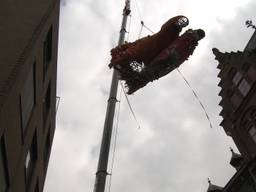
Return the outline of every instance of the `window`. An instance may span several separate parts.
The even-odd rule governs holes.
[[[6,157],[5,148],[3,138],[0,138],[0,192],[5,192],[7,191],[8,183],[8,176],[7,172]]]
[[[25,165],[26,181],[27,185],[30,181],[30,179],[33,173],[34,168],[36,163],[37,157],[37,140],[36,131],[33,137],[32,143],[29,150],[28,151],[26,156]]]
[[[236,72],[232,80],[232,81],[235,85],[239,85],[238,84],[242,78],[242,76],[240,72]]]
[[[256,123],[255,119],[256,121],[256,107],[254,106],[250,106],[243,114],[241,119],[240,124],[239,126],[244,128],[244,129],[248,130]]]
[[[255,143],[256,141],[256,130],[255,126],[251,126],[249,130],[249,133],[252,138],[254,141]]]
[[[38,178],[35,186],[34,191],[35,192],[39,192],[39,187]]]
[[[233,108],[237,109],[236,108],[241,104],[241,100],[242,102],[241,96],[237,95],[239,94],[234,93],[231,97],[231,100],[230,98]]]
[[[50,141],[51,137],[51,131],[49,127],[46,140],[44,148],[44,155],[45,169],[47,166],[47,164],[49,156],[50,149],[51,139]]]
[[[250,80],[254,82],[256,79],[256,71],[254,67],[253,66],[249,66],[251,67],[249,68],[247,73]]]
[[[50,81],[47,89],[46,94],[43,101],[43,117],[44,127],[51,107],[51,83]]]
[[[21,91],[20,99],[21,107],[21,118],[23,131],[25,130],[30,117],[35,103],[35,90],[34,73],[34,69],[35,63],[32,68],[30,70],[28,74],[23,87]]]
[[[251,86],[244,78],[239,85],[238,88],[243,96],[246,96],[250,90]]]
[[[51,27],[48,32],[43,45],[43,68],[44,78],[45,80],[45,76],[50,62],[52,58],[52,27]]]

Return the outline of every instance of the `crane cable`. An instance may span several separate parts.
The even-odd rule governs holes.
[[[140,129],[140,125],[137,119],[134,111],[132,107],[126,92],[125,91],[124,85],[121,83],[122,89],[124,93],[126,99],[130,110],[134,118],[134,119],[136,122],[138,126],[138,129]]]
[[[143,28],[147,29],[147,30],[153,34],[155,33],[150,29],[150,28],[146,26],[143,20],[141,20],[141,26],[140,31],[138,36],[138,40],[141,36]]]
[[[210,118],[202,102],[197,94],[192,87],[188,81],[178,68],[175,69],[179,72],[179,73],[183,79],[186,83],[193,93],[195,97],[199,103],[204,112],[207,119],[209,123],[211,129],[212,128],[213,128]]]

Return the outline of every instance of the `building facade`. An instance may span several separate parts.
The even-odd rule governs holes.
[[[228,182],[222,190],[222,192],[256,192],[256,163],[255,158],[254,160],[250,160],[252,161],[242,163],[241,165],[235,174]]]
[[[247,160],[254,158],[256,154],[256,55],[253,51],[253,49],[248,50],[246,49],[242,52],[221,53],[218,49],[214,48],[213,51],[219,63],[218,67],[220,70],[218,77],[221,79],[219,83],[221,90],[219,94],[222,99],[220,103],[222,110],[220,114],[223,118],[221,125],[224,129],[227,135],[231,136],[243,157]],[[249,46],[245,46],[251,48],[254,46]]]
[[[228,182],[224,187],[217,186],[212,184],[213,183],[209,182],[209,186],[207,190],[207,192],[256,192],[256,163],[255,159],[248,162],[245,162],[241,155],[237,154],[233,152],[232,157],[230,163],[237,171]]]
[[[227,135],[231,137],[235,143],[241,154],[237,154],[232,151],[232,157],[230,163],[237,171],[235,174],[224,187],[218,190],[222,192],[256,192],[256,31],[254,33],[243,51],[227,53],[223,53],[214,47],[213,52],[218,63],[218,69],[220,69],[218,76],[221,79],[218,85],[222,88],[218,96],[221,96],[220,106],[222,107],[220,114],[223,118],[221,125],[224,129]],[[207,190],[211,189],[211,184]]]
[[[56,85],[58,38],[59,14],[59,0],[35,0],[19,1],[16,0],[12,1],[0,1],[0,48],[1,52],[0,57],[0,192],[38,192],[43,191],[44,184],[55,127],[56,103]]]

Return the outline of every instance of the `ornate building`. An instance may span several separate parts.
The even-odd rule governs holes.
[[[223,127],[227,135],[231,137],[235,143],[241,154],[234,153],[232,149],[232,157],[230,163],[237,171],[235,174],[223,188],[219,188],[218,190],[224,192],[256,192],[256,33],[255,31],[250,40],[246,46],[243,52],[239,51],[238,52],[224,53],[220,52],[218,49],[214,48],[213,51],[215,58],[218,62],[218,69],[220,69],[218,76],[220,79],[219,86],[222,88],[219,94],[222,98],[220,104],[222,108],[220,115],[224,118],[220,125]]]
[[[255,157],[256,153],[256,88],[255,84],[256,78],[256,55],[254,51],[256,47],[256,31],[243,52],[221,53],[218,49],[214,48],[213,52],[216,57],[215,59],[219,62],[218,67],[220,70],[218,77],[221,79],[219,83],[221,90],[219,94],[222,98],[220,105],[222,106],[222,110],[220,114],[223,118],[221,125],[224,129],[227,135],[231,136],[242,155],[247,161]]]
[[[209,186],[207,192],[256,192],[256,163],[255,159],[252,160],[248,162],[247,163],[241,155],[236,153],[231,149],[232,153],[232,156],[230,161],[230,165],[232,165],[237,171],[228,182],[224,187],[219,187],[221,186],[213,185],[209,180]]]
[[[0,192],[39,192],[43,190],[50,152],[55,129],[56,97],[57,50],[58,45],[59,5],[59,0],[30,0],[22,1],[15,0],[11,1],[1,1],[0,6],[0,21],[1,25],[0,30],[0,48],[1,52],[0,57],[0,158]]]
[[[232,157],[230,163],[237,171],[233,176],[228,182],[223,189],[222,192],[256,192],[256,162],[254,158],[253,160],[246,162],[242,157],[242,156],[233,152],[232,153]]]

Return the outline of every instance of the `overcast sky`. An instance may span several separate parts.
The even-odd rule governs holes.
[[[157,0],[131,0],[132,16],[129,20],[130,26],[129,41],[135,41],[139,34],[141,18],[150,29],[157,32],[165,21],[176,15],[184,15],[189,18],[190,24],[187,28],[201,28],[205,30],[206,36],[199,44],[193,55],[180,68],[205,105],[213,125],[211,129],[202,109],[191,91],[177,71],[174,71],[165,77],[148,85],[129,97],[132,106],[141,127],[139,130],[123,95],[120,104],[120,117],[114,166],[112,174],[111,192],[186,192],[205,192],[208,187],[207,178],[210,177],[213,183],[222,186],[226,184],[235,171],[229,164],[231,154],[228,147],[232,147],[237,151],[230,137],[226,136],[223,129],[219,125],[222,119],[219,115],[221,109],[218,104],[221,99],[218,95],[220,89],[217,85],[220,80],[217,76],[218,72],[217,63],[211,50],[214,46],[225,52],[243,50],[253,31],[245,27],[245,20],[250,19],[255,20],[256,1],[252,0]],[[96,173],[100,146],[112,72],[107,66],[110,59],[110,49],[117,44],[122,16],[124,0],[63,0],[61,6],[59,36],[58,83],[58,95],[61,99],[57,115],[57,124],[45,187],[45,192],[92,192]],[[149,31],[143,29],[142,36],[150,35]],[[106,192],[109,191],[109,177]]]

